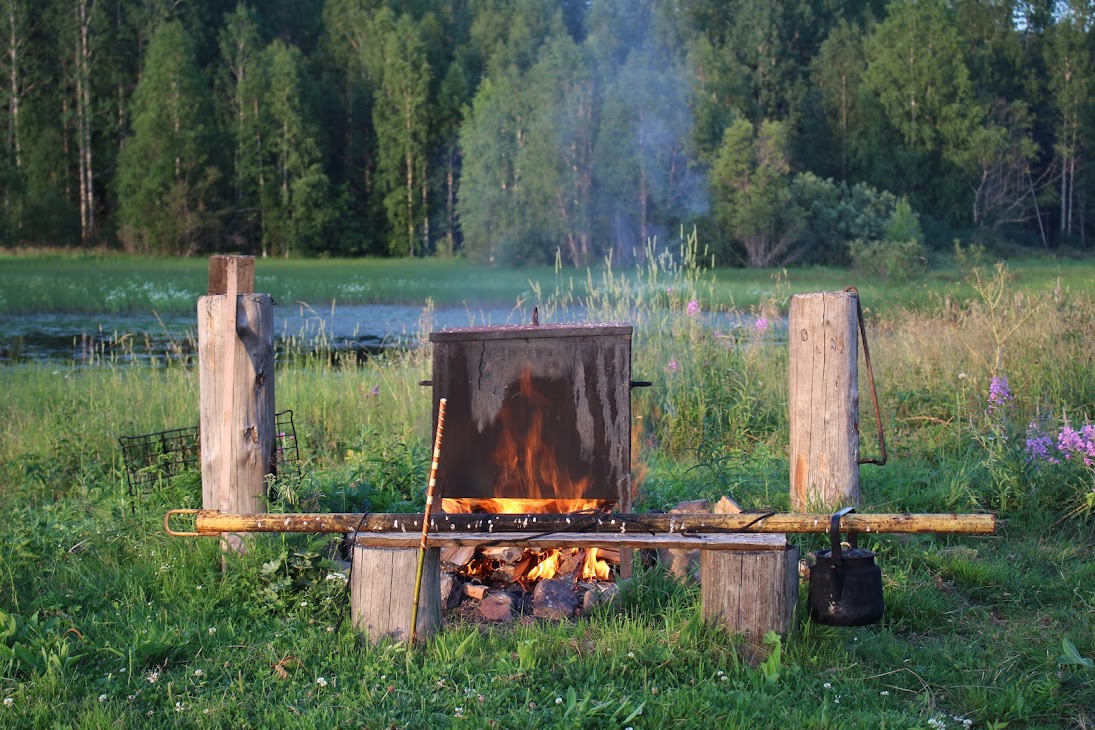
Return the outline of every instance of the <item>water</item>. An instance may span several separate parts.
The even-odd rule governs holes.
[[[92,366],[110,362],[192,361],[197,346],[196,315],[115,314],[55,313],[0,318],[0,366],[29,362]],[[298,304],[274,307],[275,335],[279,357],[288,353],[335,352],[354,356],[360,362],[385,349],[413,347],[419,340],[419,332],[455,327],[528,324],[531,318],[528,311],[504,307],[478,308],[456,307],[427,311],[419,306],[388,304],[349,305],[321,308]],[[700,315],[705,327],[714,332],[729,332],[736,328],[753,326],[753,317],[736,313],[717,312]],[[586,311],[576,308],[563,315],[559,321],[586,322]],[[786,322],[772,322],[776,338],[782,337]]]
[[[0,318],[0,364],[35,362],[90,364],[112,360],[188,359],[196,351],[196,315],[114,314],[52,313]],[[390,347],[405,347],[414,345],[426,310],[419,306],[397,305],[344,305],[325,309],[299,305],[274,307],[275,337],[280,350],[291,345],[306,349],[320,345],[365,356]],[[490,324],[518,324],[527,322],[527,316],[518,310],[497,307],[482,309],[460,308],[435,309],[430,315],[431,329]]]

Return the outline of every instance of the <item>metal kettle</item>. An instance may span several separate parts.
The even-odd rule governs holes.
[[[839,533],[840,519],[855,510],[847,506],[833,515],[830,528],[831,549],[814,552],[815,564],[810,567],[809,582],[809,609],[811,619],[822,624],[838,626],[860,626],[878,622],[884,614],[884,604],[881,571],[874,559],[876,554],[872,551],[857,548],[857,533],[850,531],[848,535],[849,549],[842,550]]]

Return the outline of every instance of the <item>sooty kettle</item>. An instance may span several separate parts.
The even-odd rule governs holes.
[[[857,547],[857,532],[848,531],[849,549],[842,550],[839,531],[841,517],[854,511],[853,507],[847,507],[833,514],[830,529],[831,550],[819,550],[814,555],[816,562],[809,569],[809,610],[811,619],[822,624],[838,626],[860,626],[878,622],[883,615],[884,605],[881,571],[874,559],[875,552]]]

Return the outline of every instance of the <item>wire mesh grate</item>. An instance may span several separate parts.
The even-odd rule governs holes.
[[[129,494],[131,498],[147,493],[164,481],[186,472],[200,470],[200,450],[199,427],[172,429],[139,436],[123,436],[118,439],[122,449]],[[279,476],[300,477],[300,454],[292,411],[286,410],[275,414],[276,435],[275,454],[275,471]]]

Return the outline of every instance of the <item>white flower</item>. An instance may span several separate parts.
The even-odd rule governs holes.
[[[200,585],[200,584],[196,586],[196,590],[200,591],[201,590],[203,589],[203,585]]]
[[[119,673],[124,673],[127,671],[126,667],[123,667],[119,669]]]
[[[328,681],[323,677],[321,676],[316,679],[316,684],[321,687],[325,687],[328,686]]]
[[[827,690],[832,688],[832,684],[828,682],[827,682],[823,684],[823,688]]]
[[[306,601],[301,601],[299,605],[302,607],[306,607],[308,606],[308,602]]]
[[[98,700],[100,702],[105,702],[107,699],[107,694],[104,693],[99,695]]]
[[[464,717],[463,712],[463,708],[458,706],[454,708],[454,716],[458,718],[462,718]]]
[[[12,697],[5,697],[2,703],[6,706],[10,706],[12,705],[14,701]]]
[[[634,658],[635,656],[634,652],[628,652],[627,657],[630,658]]]
[[[131,701],[135,700],[136,699],[136,695],[132,694],[128,696],[128,700]]]
[[[158,670],[153,670],[146,676],[146,680],[150,683],[154,683],[158,681],[160,674]]]
[[[199,677],[203,676],[203,670],[197,668],[194,672],[194,676]]]
[[[207,631],[208,634],[211,635],[215,634],[217,631],[216,627],[209,627]]]
[[[890,692],[888,690],[884,690],[880,692],[881,697],[882,696],[889,696]]]
[[[555,700],[555,704],[557,705],[561,705],[563,701],[561,697],[556,697]]]
[[[175,704],[175,710],[176,712],[180,712],[184,710],[185,706],[183,702],[179,701],[178,700]]]

